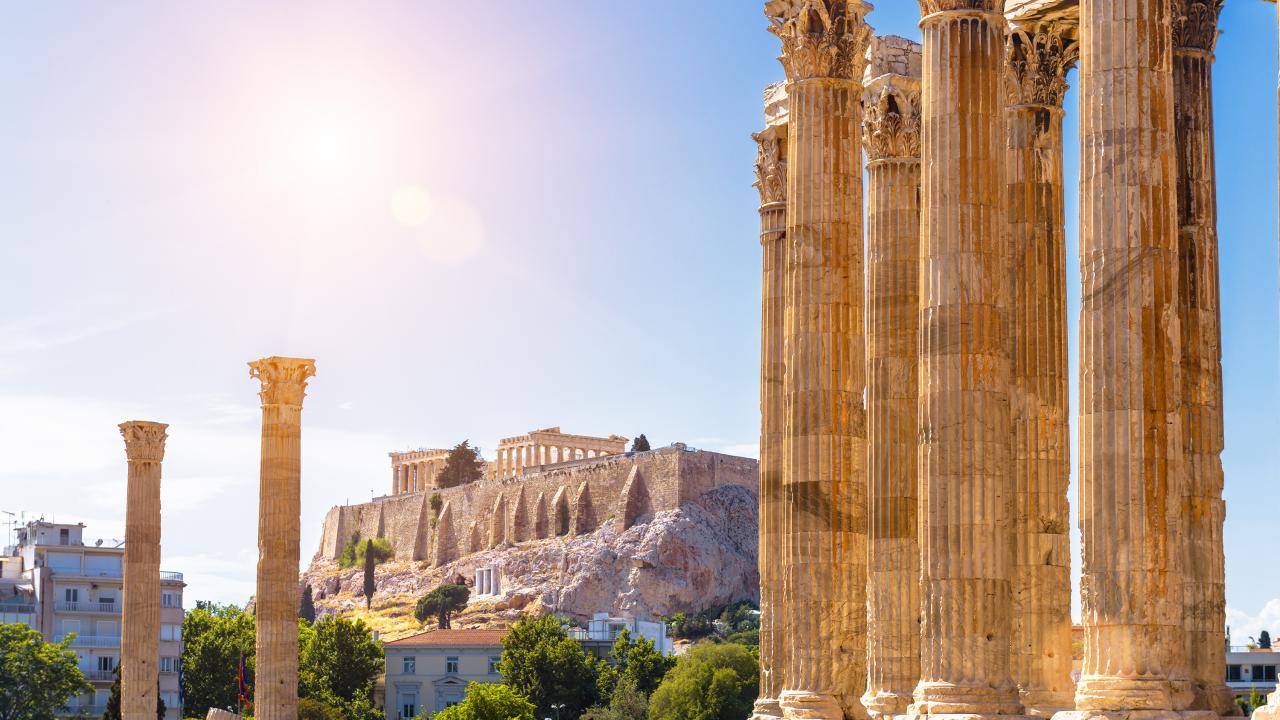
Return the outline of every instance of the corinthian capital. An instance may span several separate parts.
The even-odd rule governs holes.
[[[919,81],[913,82],[905,78],[899,82],[883,82],[878,90],[870,92],[864,101],[864,145],[869,161],[889,159],[920,159],[920,150],[921,99]]]
[[[164,456],[165,442],[167,438],[167,424],[145,421],[129,421],[118,425],[124,439],[127,459],[131,462],[136,461],[146,461],[161,462]]]
[[[1066,77],[1079,58],[1079,43],[1066,36],[1066,27],[1046,23],[1026,28],[1013,29],[1007,34],[1006,47],[1005,82],[1008,103],[1012,105],[1036,105],[1061,108],[1069,86]]]
[[[865,17],[872,7],[863,0],[766,0],[765,11],[771,22],[769,30],[782,40],[782,54],[779,58],[790,81],[822,78],[861,81],[865,66],[864,53],[871,36],[871,29],[865,22]]]
[[[930,15],[943,12],[966,11],[974,13],[983,13],[996,14],[1003,13],[1006,0],[920,0],[921,14],[926,17]]]
[[[1218,22],[1225,0],[1173,0],[1173,33],[1175,50],[1184,51],[1197,51],[1209,53],[1214,51],[1219,34]]]
[[[760,193],[760,202],[762,206],[777,203],[785,202],[787,165],[784,159],[785,145],[785,136],[774,128],[752,135],[758,145],[758,156],[755,169],[757,179],[754,185]]]
[[[315,374],[316,370],[314,360],[308,359],[277,357],[268,357],[249,363],[251,378],[261,379],[262,387],[260,397],[263,405],[281,405],[302,406],[307,380]]]

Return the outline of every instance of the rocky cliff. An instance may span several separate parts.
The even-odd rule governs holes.
[[[417,598],[446,581],[473,582],[477,568],[496,567],[499,589],[494,595],[474,595],[465,613],[454,622],[455,627],[480,627],[506,624],[522,613],[560,612],[583,621],[598,613],[649,618],[696,612],[744,599],[758,600],[757,537],[757,500],[752,490],[735,484],[710,490],[697,500],[676,508],[642,515],[623,531],[619,523],[607,522],[591,533],[499,545],[438,566],[424,561],[393,561],[377,567],[373,607],[366,611],[361,568],[343,570],[320,555],[301,579],[311,586],[318,613],[364,617],[389,640],[421,630],[412,613]]]

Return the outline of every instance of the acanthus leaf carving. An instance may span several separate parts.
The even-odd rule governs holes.
[[[1211,52],[1215,49],[1218,36],[1218,22],[1225,0],[1173,0],[1173,36],[1175,49]]]
[[[755,169],[757,179],[754,185],[760,193],[760,202],[762,206],[786,201],[786,185],[787,165],[783,157],[783,138],[774,133],[758,133],[753,135],[758,145],[758,156]]]
[[[790,81],[823,78],[860,81],[866,64],[865,52],[873,31],[863,20],[870,7],[862,0],[769,0],[765,7],[770,23],[769,30],[782,40],[782,53],[779,58]]]
[[[921,119],[921,98],[918,90],[885,85],[878,93],[866,98],[864,110],[864,147],[869,161],[895,158],[919,159],[921,151],[920,137]]]
[[[992,13],[1003,13],[1005,0],[920,0],[920,4],[922,16],[927,16],[942,12],[965,11],[974,11]]]
[[[1008,102],[1013,105],[1038,105],[1061,108],[1069,86],[1066,77],[1079,58],[1079,43],[1066,36],[1064,27],[1051,24],[1043,24],[1032,28],[1011,30],[1006,41],[1005,83]]]

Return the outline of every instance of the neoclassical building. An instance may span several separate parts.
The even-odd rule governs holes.
[[[1212,73],[1222,0],[919,0],[923,43],[872,34],[863,0],[771,0],[764,4],[787,80],[765,91],[765,129],[756,135],[763,263],[761,395],[761,694],[753,717],[824,719],[938,715],[1183,720],[1240,714],[1224,682],[1223,415]],[[1078,67],[1081,112],[1080,367],[1068,368],[1063,109],[1070,71]],[[1070,419],[1079,432],[1084,660],[1078,683],[1072,676],[1069,510]],[[1080,404],[1070,407],[1067,380],[1079,372]]]

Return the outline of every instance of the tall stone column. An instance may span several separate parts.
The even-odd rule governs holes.
[[[300,418],[307,380],[316,373],[314,361],[309,359],[270,357],[249,363],[251,377],[261,380],[262,432],[259,501],[259,556],[256,598],[256,678],[254,703],[255,717],[265,720],[297,720],[298,640],[297,626],[300,525]]]
[[[120,713],[123,720],[155,720],[157,707],[160,616],[161,499],[160,495],[161,465],[164,455],[167,424],[132,420],[119,426],[126,448],[128,472],[123,580],[123,597]]]
[[[869,49],[864,113],[864,146],[867,157],[868,196],[867,259],[868,578],[868,687],[862,701],[873,718],[888,718],[906,713],[920,676],[920,608],[917,465],[918,401],[920,172],[920,45],[898,37],[875,37]]]
[[[1010,454],[1009,255],[1006,242],[1004,105],[1002,88],[1004,57],[1004,0],[921,0],[923,45],[922,212],[920,291],[920,449],[922,620],[921,680],[915,692],[914,715],[962,714],[974,717],[1021,713],[1009,666],[1014,535],[1012,521],[1014,490]]]
[[[1046,25],[1013,28],[1008,34],[1006,59],[1007,195],[1012,264],[1010,332],[1012,355],[1010,398],[1013,448],[1015,555],[1013,583],[1011,671],[1028,714],[1045,717],[1074,707],[1071,651],[1069,501],[1070,454],[1067,337],[1065,208],[1063,169],[1063,102],[1068,86],[1066,75],[1078,60],[1079,46],[1063,26]]]
[[[1177,159],[1179,317],[1182,331],[1182,385],[1184,452],[1187,481],[1182,514],[1187,525],[1182,536],[1186,552],[1183,597],[1187,665],[1193,710],[1213,710],[1219,716],[1241,713],[1224,681],[1225,653],[1225,583],[1223,473],[1221,455],[1224,445],[1223,391],[1214,137],[1213,133],[1212,70],[1223,0],[1173,0],[1173,70]]]
[[[1185,654],[1182,617],[1183,449],[1180,404],[1176,179],[1172,61],[1171,0],[1127,0],[1123,2],[1086,2],[1081,4],[1081,231],[1082,301],[1081,321],[1080,514],[1083,557],[1081,591],[1085,652],[1073,716],[1131,716],[1138,711],[1145,720],[1175,716],[1174,680]]]
[[[791,600],[781,631],[787,644],[781,705],[785,718],[849,719],[866,715],[860,701],[865,687],[866,484],[865,351],[863,297],[861,98],[864,55],[871,32],[864,19],[871,6],[861,0],[772,0],[766,4],[772,31],[781,38],[789,108],[786,242],[783,265],[785,296],[783,341],[785,369],[782,486],[784,497],[781,576]]]
[[[786,231],[787,142],[785,85],[779,84],[767,89],[765,95],[766,130],[754,136],[758,146],[755,186],[760,194],[763,299],[762,303],[760,480],[759,505],[760,639],[760,695],[754,706],[752,720],[770,720],[783,717],[778,699],[784,686],[782,678],[785,665],[782,650],[784,633],[779,631],[781,619],[790,615],[790,598],[781,586],[780,564],[781,518],[783,499],[781,488],[784,417],[784,396],[783,323],[785,304],[783,265]]]

